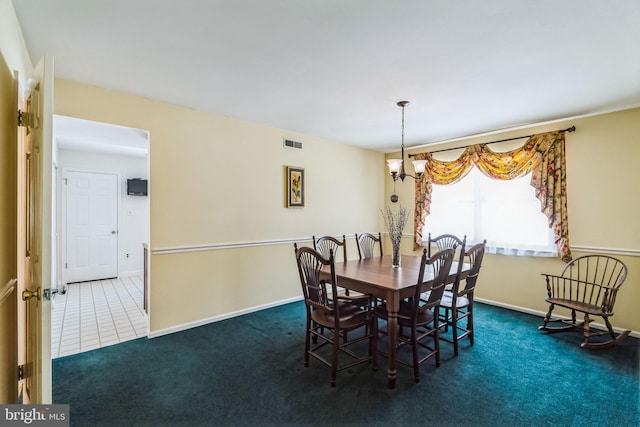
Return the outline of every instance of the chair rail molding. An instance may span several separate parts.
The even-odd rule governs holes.
[[[277,245],[284,245],[303,242],[312,242],[312,238],[306,237],[292,238],[238,242],[216,243],[197,245],[192,245],[169,247],[154,248],[150,251],[154,255],[158,255],[179,253],[208,251],[255,247]],[[640,257],[640,249],[616,248],[582,245],[571,245],[571,251],[588,252],[626,256]],[[402,238],[413,238],[413,234],[403,233]],[[345,237],[351,239],[355,238],[355,234],[346,234]],[[388,232],[382,232],[382,236],[388,236]],[[343,235],[336,235],[335,238],[341,238]],[[423,241],[423,245],[426,245],[426,241]]]
[[[633,256],[637,257],[640,256],[640,249],[613,248],[600,247],[596,246],[580,245],[571,245],[571,251],[587,252],[591,252],[603,254],[618,255],[629,256]]]
[[[284,245],[303,242],[311,242],[313,241],[311,237],[301,237],[299,238],[294,238],[267,240],[263,240],[240,242],[220,243],[216,243],[200,245],[181,246],[160,248],[153,248],[151,251],[153,255],[158,255],[178,253],[191,252],[209,251],[230,249],[265,246],[278,245]],[[354,238],[355,234],[346,235],[347,238]],[[333,237],[342,237],[342,235]]]

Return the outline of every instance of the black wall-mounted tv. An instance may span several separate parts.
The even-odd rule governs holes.
[[[147,180],[138,178],[127,179],[127,194],[137,196],[147,196],[148,192],[147,187]]]

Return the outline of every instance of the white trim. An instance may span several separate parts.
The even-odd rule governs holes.
[[[122,278],[127,277],[139,276],[143,276],[144,272],[144,270],[132,270],[128,271],[124,271],[119,273],[118,277]]]
[[[200,320],[152,332],[148,334],[148,338],[153,338],[186,330],[212,323],[255,312],[274,307],[302,300],[302,296],[299,296],[259,306],[252,307]]]
[[[585,246],[571,245],[570,249],[573,251],[586,252],[591,252],[601,254],[619,255],[628,256],[640,256],[640,249],[609,248],[600,247],[592,246]],[[429,241],[422,239],[422,246],[426,246]],[[551,256],[556,256],[554,255],[548,255]]]
[[[305,237],[294,238],[267,240],[242,242],[222,243],[216,243],[200,245],[183,246],[159,248],[150,249],[153,255],[158,255],[178,253],[208,251],[240,248],[290,244],[304,242],[312,242],[312,239]],[[413,234],[404,233],[402,237],[409,238],[413,238]],[[345,238],[355,238],[355,234],[345,234]],[[335,235],[332,237],[340,238],[343,236],[341,235]],[[389,235],[386,232],[381,235]]]
[[[288,244],[313,241],[306,236],[301,238],[294,238],[267,240],[239,242],[221,243],[215,243],[200,245],[182,246],[159,248],[152,249],[151,254],[156,255],[190,252],[194,252],[218,250],[254,247]],[[571,250],[583,252],[592,252],[606,254],[632,256],[640,256],[640,249],[609,248],[593,246],[571,245]],[[403,233],[401,238],[409,238],[413,240],[413,234],[409,233]],[[345,235],[346,238],[354,238],[355,234]],[[422,240],[422,246],[426,246],[427,240]],[[388,232],[382,232],[381,235],[388,236]],[[343,237],[341,235],[333,237]]]
[[[17,283],[17,278],[13,278],[9,280],[0,293],[0,304],[4,303],[5,299],[16,289]]]
[[[585,246],[571,245],[571,250],[583,252],[594,252],[598,253],[615,255],[636,256],[640,256],[640,249],[609,248],[597,247],[589,246]]]
[[[228,243],[218,243],[202,245],[184,246],[161,248],[155,248],[151,250],[153,255],[157,255],[188,252],[195,252],[228,249],[232,249],[250,247],[254,247],[289,244],[303,242],[309,242],[313,240],[305,236],[304,238],[295,238],[271,240],[255,241]]]
[[[508,309],[525,313],[533,315],[540,316],[542,320],[546,316],[546,312],[540,311],[518,306],[511,305],[481,298],[474,298],[475,301],[490,305]],[[600,323],[592,322],[590,325],[597,329],[606,330],[606,326]],[[629,335],[633,337],[640,338],[640,331],[632,331]],[[564,319],[569,320],[570,318],[566,316],[559,316],[554,314],[553,319]],[[619,333],[625,330],[624,328],[614,327],[613,328],[616,333]]]

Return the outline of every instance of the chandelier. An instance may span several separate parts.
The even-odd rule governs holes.
[[[387,162],[390,174],[394,181],[394,192],[395,194],[395,183],[399,178],[402,182],[406,177],[410,177],[416,180],[420,180],[425,170],[427,160],[416,160],[412,161],[414,168],[415,176],[406,173],[404,165],[404,109],[409,103],[409,101],[400,101],[396,104],[402,108],[402,118],[401,149],[401,159],[388,159]],[[398,195],[394,194],[391,196],[391,201],[395,203],[398,199]],[[408,156],[412,157],[410,153]]]

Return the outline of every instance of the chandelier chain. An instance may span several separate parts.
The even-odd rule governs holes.
[[[404,151],[404,131],[405,113],[405,105],[402,105],[402,118],[401,135],[402,151]]]

